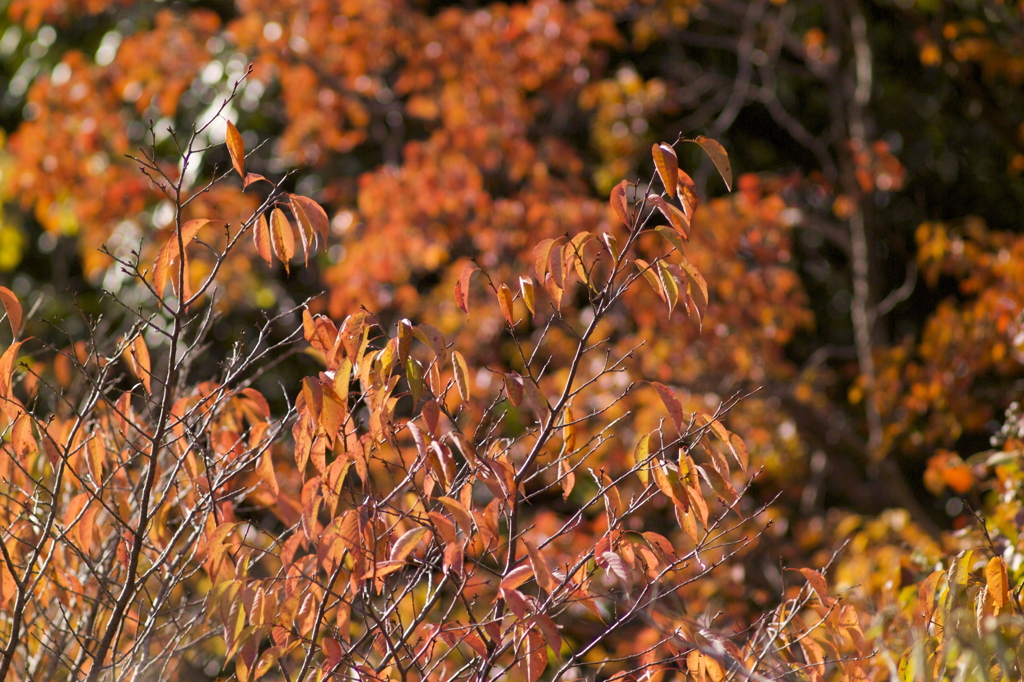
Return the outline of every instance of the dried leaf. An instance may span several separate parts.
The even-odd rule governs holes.
[[[245,178],[244,166],[245,154],[244,144],[240,133],[232,122],[228,121],[226,127],[226,143],[233,166],[240,177]]]
[[[653,146],[652,153],[656,168],[667,193],[671,198],[675,198],[676,194],[677,185],[678,162],[676,154],[673,148],[664,142]]]
[[[727,189],[731,191],[731,187],[733,179],[731,165],[726,151],[720,143],[713,139],[702,135],[695,138],[691,141],[697,144],[705,151],[712,161],[722,177],[726,185]]]

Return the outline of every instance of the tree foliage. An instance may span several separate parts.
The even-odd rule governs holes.
[[[311,679],[666,678],[930,679],[1021,676],[1020,381],[1024,359],[1024,245],[1019,228],[1024,166],[1024,2],[723,0],[485,3],[250,1],[169,4],[114,1],[10,0],[0,27],[3,136],[0,159],[0,297],[12,335],[0,359],[3,562],[0,566],[0,678]]]

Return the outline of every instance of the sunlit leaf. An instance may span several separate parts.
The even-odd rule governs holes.
[[[667,193],[671,198],[675,198],[676,194],[676,190],[678,166],[678,162],[676,154],[673,148],[669,145],[665,143],[654,144],[652,150],[652,154],[656,169],[661,179]]]
[[[455,381],[460,395],[463,401],[468,401],[470,397],[470,392],[468,366],[464,357],[459,351],[453,351],[452,356],[452,361]]]
[[[22,308],[17,296],[8,288],[0,286],[0,301],[4,305],[10,325],[11,325],[13,337],[17,338],[21,328],[22,319],[23,315]]]
[[[294,255],[295,244],[292,228],[287,218],[281,209],[276,208],[271,212],[270,227],[271,243],[274,253],[284,266],[287,274],[289,271],[289,264]]]
[[[242,137],[236,127],[231,121],[227,121],[226,126],[226,143],[233,166],[240,177],[245,178],[244,164],[245,158],[245,151]]]

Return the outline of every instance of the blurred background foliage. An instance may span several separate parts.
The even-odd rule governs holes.
[[[463,349],[481,384],[514,356],[497,306],[472,306],[468,322],[451,299],[455,279],[471,259],[498,285],[531,268],[536,243],[580,230],[605,231],[612,222],[605,197],[616,182],[649,176],[651,143],[704,133],[724,143],[738,177],[731,195],[697,148],[678,150],[703,196],[688,254],[711,285],[711,305],[700,329],[682,317],[643,314],[661,302],[652,291],[633,291],[633,306],[604,331],[624,348],[649,338],[635,362],[641,375],[676,387],[693,410],[748,392],[727,420],[765,470],[757,489],[764,500],[783,492],[773,511],[775,526],[734,586],[720,591],[762,608],[786,587],[777,563],[823,566],[841,541],[850,538],[836,576],[882,612],[886,603],[911,608],[898,594],[972,541],[981,517],[999,531],[989,548],[1006,559],[1013,585],[1022,578],[1021,438],[1014,421],[1024,373],[1024,3],[1012,0],[604,0],[446,3],[411,0],[226,0],[171,2],[115,0],[7,0],[0,28],[0,278],[46,317],[74,327],[78,312],[117,314],[105,291],[117,294],[125,280],[98,248],[151,255],[170,224],[169,204],[126,156],[149,144],[172,160],[176,148],[170,129],[185,130],[214,110],[251,63],[254,69],[226,114],[245,136],[250,172],[288,176],[285,187],[315,197],[328,208],[334,240],[309,268],[270,271],[238,258],[217,295],[223,315],[215,334],[226,344],[264,312],[324,292],[311,306],[338,319],[365,306],[387,326],[404,317],[433,324]],[[192,217],[247,215],[256,200],[228,182],[206,191],[204,181],[231,167],[217,125],[196,177]],[[630,404],[640,429],[662,418],[656,401],[643,392]],[[628,455],[637,434],[624,433],[605,455],[611,464]],[[280,373],[305,371],[283,362]]]

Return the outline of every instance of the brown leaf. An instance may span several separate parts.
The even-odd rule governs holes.
[[[21,326],[23,315],[22,307],[16,295],[8,288],[0,286],[0,300],[3,304],[7,313],[8,320],[12,328],[12,333],[15,340],[18,336]]]
[[[731,191],[732,179],[733,181],[731,165],[726,151],[722,145],[714,139],[704,136],[698,136],[691,141],[700,146],[708,155],[721,175],[726,185],[727,189]]]
[[[245,154],[244,144],[241,135],[233,123],[228,121],[226,127],[226,143],[234,169],[237,171],[240,177],[245,178],[244,166]]]
[[[673,148],[669,145],[665,143],[662,143],[653,145],[652,152],[653,159],[658,173],[665,188],[667,194],[672,198],[676,197],[677,184],[678,162],[676,154]]]

